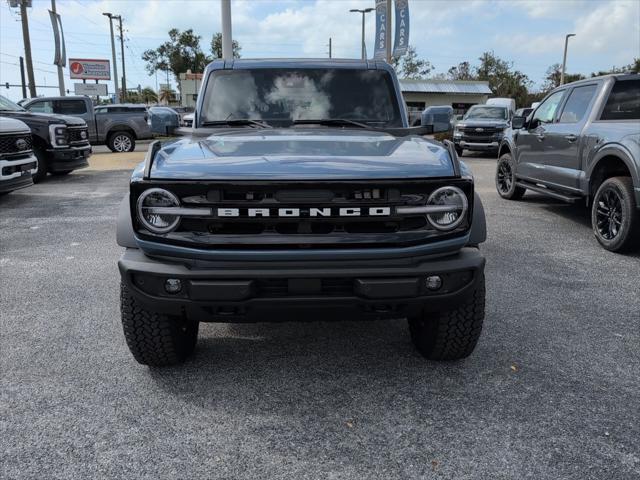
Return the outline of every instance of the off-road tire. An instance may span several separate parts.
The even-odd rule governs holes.
[[[38,162],[36,173],[32,175],[32,179],[35,184],[45,179],[47,174],[47,163],[46,152],[39,148],[34,148],[34,154],[37,158]]]
[[[131,152],[135,150],[135,136],[131,133],[127,131],[117,131],[109,135],[107,143],[108,148],[113,152]],[[124,146],[122,146],[124,141]]]
[[[448,311],[434,312],[425,312],[420,318],[409,318],[409,328],[412,341],[419,352],[426,358],[432,360],[456,360],[468,357],[473,351],[481,334],[485,311],[485,281],[483,275],[479,280],[475,289],[470,299],[456,308]]]
[[[599,187],[594,196],[591,208],[592,229],[597,240],[605,249],[614,252],[625,252],[635,248],[640,250],[640,214],[635,203],[633,183],[631,177],[611,177],[604,181]],[[610,238],[605,237],[612,232],[606,227],[612,223],[610,214],[612,208],[608,203],[612,201],[616,205],[612,214],[616,221],[615,235]]]
[[[142,364],[157,367],[174,365],[182,362],[191,355],[195,348],[198,332],[199,323],[180,317],[172,317],[148,310],[141,306],[131,294],[126,286],[121,283],[121,316],[124,333],[127,344],[135,359]]]
[[[510,153],[506,153],[499,157],[496,167],[495,182],[496,189],[498,193],[502,198],[510,200],[519,200],[524,196],[526,189],[516,185],[515,166]]]

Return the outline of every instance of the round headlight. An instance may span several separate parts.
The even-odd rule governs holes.
[[[87,137],[87,132],[83,130],[83,131],[80,132],[80,135],[81,139],[86,139]]]
[[[179,199],[172,193],[166,190],[159,188],[152,188],[143,192],[138,199],[137,204],[137,211],[138,217],[144,227],[154,233],[167,233],[175,229],[178,225],[180,221],[180,216],[158,212],[153,210],[165,207],[180,207]]]
[[[428,214],[427,218],[430,224],[436,229],[444,231],[453,230],[463,222],[466,213],[468,209],[468,203],[467,198],[463,191],[456,187],[452,186],[446,186],[437,189],[428,197],[427,205],[442,206],[450,206],[452,210],[448,211]]]

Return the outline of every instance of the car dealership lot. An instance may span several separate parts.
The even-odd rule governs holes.
[[[92,168],[47,181],[0,199],[1,387],[0,453],[3,478],[444,478],[627,479],[640,475],[640,377],[640,255],[617,255],[601,249],[591,233],[589,210],[528,193],[522,203],[499,200],[493,185],[495,159],[464,157],[476,174],[488,221],[488,242],[482,246],[487,258],[487,314],[481,343],[469,359],[452,364],[423,361],[411,345],[405,321],[231,325],[203,324],[195,358],[176,368],[151,370],[135,363],[124,342],[119,319],[117,260],[122,250],[114,243],[117,207],[128,186],[129,170],[116,170],[137,160],[133,157],[111,162],[108,155],[91,157]]]

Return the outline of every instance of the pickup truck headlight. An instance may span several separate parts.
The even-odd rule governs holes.
[[[452,186],[447,186],[436,189],[430,196],[427,201],[427,206],[438,206],[449,207],[449,209],[445,209],[441,212],[427,214],[427,218],[430,224],[438,230],[445,231],[453,230],[463,222],[468,209],[468,201],[466,196],[463,191],[456,187]]]
[[[68,146],[67,128],[66,125],[54,124],[49,126],[49,130],[50,140],[53,147],[64,147]]]
[[[162,234],[170,232],[176,228],[180,221],[180,216],[166,212],[180,206],[180,201],[174,194],[169,191],[159,188],[152,188],[143,192],[138,199],[137,204],[137,214],[140,221],[146,229],[154,233]]]

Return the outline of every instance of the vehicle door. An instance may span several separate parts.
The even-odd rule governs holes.
[[[82,118],[86,123],[88,128],[88,132],[90,143],[96,140],[96,130],[92,112],[90,111],[91,105],[88,105],[88,102],[82,99],[66,99],[64,100],[55,100],[53,103],[54,113],[63,115],[67,115]]]
[[[100,142],[106,142],[108,133],[109,133],[114,122],[115,115],[120,107],[114,107],[100,106],[94,108],[94,112],[96,129],[97,137]]]
[[[556,121],[545,125],[544,142],[544,148],[545,152],[542,158],[544,165],[544,181],[550,185],[573,190],[579,191],[579,179],[581,172],[581,150],[585,145],[581,134],[587,120],[598,89],[599,83],[595,82],[585,85],[579,85],[568,90],[565,100],[559,110]]]
[[[546,133],[548,126],[554,122],[558,109],[566,93],[566,89],[562,89],[554,92],[547,97],[535,110],[525,127],[517,131],[517,136],[514,140],[516,145],[516,150],[517,176],[532,181],[544,181],[545,177],[544,170],[544,157],[547,153]]]
[[[150,114],[146,107],[142,106],[140,107],[134,107],[129,109],[127,117],[128,122],[135,131],[137,138],[141,139],[150,138],[152,135],[150,121]]]

